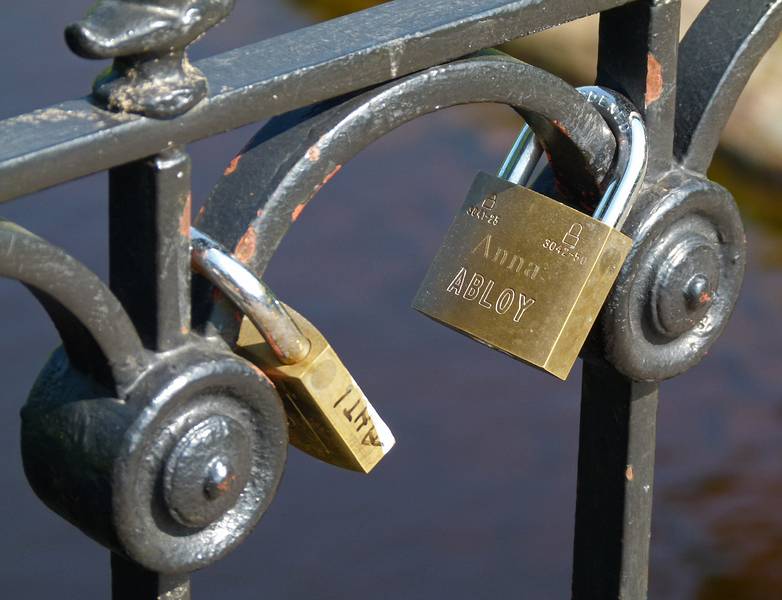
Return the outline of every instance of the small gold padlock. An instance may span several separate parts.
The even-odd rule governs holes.
[[[308,320],[286,305],[287,312],[310,343],[310,350],[304,359],[293,364],[284,364],[247,317],[243,319],[236,351],[262,369],[275,384],[282,396],[288,413],[290,442],[296,447],[324,461],[339,466],[368,473],[394,445],[395,439],[324,336]]]
[[[590,87],[579,90],[596,104],[617,138],[617,164],[621,173],[611,182],[592,217],[506,179],[482,173],[477,176],[465,202],[451,226],[413,302],[414,309],[489,346],[546,371],[562,379],[566,379],[633,243],[618,230],[632,205],[646,170],[647,147],[644,122],[628,100],[604,88]],[[499,174],[508,177],[517,172],[528,178],[540,153],[529,151],[535,137],[526,128]]]
[[[282,304],[265,284],[213,240],[196,229],[191,227],[192,259],[193,267],[207,278],[240,308],[245,315],[242,322],[236,352],[257,366],[272,380],[283,399],[289,422],[289,438],[292,445],[313,456],[331,464],[368,474],[396,443],[394,437],[323,335],[308,321],[292,309]]]

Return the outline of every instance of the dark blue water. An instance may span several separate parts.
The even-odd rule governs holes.
[[[278,497],[250,539],[224,561],[194,576],[194,592],[198,598],[486,598],[491,597],[568,598],[575,491],[579,374],[562,384],[431,322],[408,308],[415,290],[475,172],[494,169],[513,138],[515,123],[504,109],[482,107],[446,111],[402,128],[347,165],[306,209],[269,269],[268,279],[281,297],[304,313],[324,331],[398,438],[397,446],[370,477],[335,469],[292,450]],[[750,227],[751,258],[744,293],[728,330],[707,359],[688,375],[662,385],[650,597],[711,600],[782,598],[782,468],[782,395],[779,390],[782,273],[763,264],[767,249],[779,242]],[[20,285],[0,280],[0,373],[6,413],[0,424],[0,470],[3,478],[0,574],[6,598],[100,598],[108,595],[108,554],[39,503],[24,481],[18,447],[18,411],[36,374],[58,338],[43,312]],[[56,2],[9,3],[1,9],[0,119],[84,93],[102,65],[71,57],[61,40],[61,28],[86,10],[87,1],[63,0]],[[106,178],[101,174],[1,206],[0,214],[63,246],[104,277],[107,271]],[[231,19],[195,46],[194,57],[212,54],[305,25],[308,17],[277,1],[239,2]],[[233,154],[253,132],[250,128],[192,146],[195,201],[201,203]]]

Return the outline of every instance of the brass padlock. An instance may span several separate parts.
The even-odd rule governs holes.
[[[205,235],[192,228],[193,266],[220,289],[244,312],[236,352],[260,368],[273,382],[282,396],[288,417],[290,443],[303,451],[330,464],[368,474],[396,443],[394,437],[323,335],[305,318],[279,301],[270,289],[241,264]]]
[[[413,307],[428,316],[491,347],[562,378],[566,379],[631,247],[632,240],[618,231],[629,211],[646,172],[647,144],[643,120],[629,101],[605,88],[591,87],[580,89],[599,109],[617,139],[617,170],[592,217],[515,183],[528,183],[539,169],[540,148],[528,128],[523,131],[500,172],[506,179],[481,172],[475,179],[464,205],[454,220],[414,300]]]

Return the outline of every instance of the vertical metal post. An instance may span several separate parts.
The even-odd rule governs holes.
[[[584,363],[583,371],[578,470],[577,496],[572,597],[577,600],[641,600],[646,598],[652,502],[658,386],[654,384],[629,381],[609,366]]]
[[[110,197],[110,285],[132,319],[144,344],[149,348],[158,351],[170,350],[184,342],[190,331],[191,303],[190,237],[191,203],[189,156],[181,149],[173,148],[154,156],[111,169],[109,177]],[[112,553],[112,596],[114,600],[190,600],[190,586],[187,574],[175,577],[151,572]]]
[[[161,600],[191,600],[189,576],[185,575],[165,575],[149,571],[138,565],[112,553],[111,556],[112,600],[144,600],[148,599]]]
[[[584,363],[583,373],[572,594],[576,600],[643,600],[647,597],[658,385],[630,381],[607,364]],[[641,0],[601,13],[597,83],[623,92],[641,111],[645,119],[649,141],[648,180],[653,181],[672,167],[676,102],[675,98],[680,15],[681,6],[679,0]]]
[[[133,320],[145,345],[154,350],[163,351],[171,349],[183,342],[190,329],[190,262],[189,251],[190,205],[190,159],[184,151],[174,148],[152,157],[110,169],[110,287],[121,301]]]
[[[600,17],[600,39],[597,76],[598,84],[605,85],[622,92],[637,106],[644,116],[649,140],[649,156],[648,173],[652,176],[670,170],[672,161],[676,102],[676,89],[678,48],[681,6],[679,0],[644,0],[603,12]]]

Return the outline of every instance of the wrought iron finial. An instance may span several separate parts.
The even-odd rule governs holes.
[[[207,95],[207,82],[203,74],[189,63],[185,48],[210,28],[224,19],[232,10],[236,0],[98,0],[83,20],[68,26],[65,31],[66,41],[73,52],[85,58],[96,59],[114,58],[112,68],[99,75],[93,86],[93,96],[108,109],[123,112],[130,112],[158,118],[170,118],[186,112]]]

